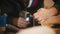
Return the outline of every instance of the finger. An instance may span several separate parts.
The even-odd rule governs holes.
[[[19,18],[18,23],[24,24],[28,24],[30,22],[28,22],[24,19],[20,19]]]
[[[21,21],[19,22],[18,23],[18,24],[27,25],[30,23],[25,21]]]
[[[36,20],[38,17],[38,13],[34,13],[34,15],[33,15]]]
[[[22,21],[19,23],[24,24],[29,24],[29,22],[27,21]]]
[[[24,24],[21,24],[21,23],[17,25],[20,27],[26,27],[28,25]]]

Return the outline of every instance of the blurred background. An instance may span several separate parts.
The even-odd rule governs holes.
[[[43,2],[45,0],[0,0],[0,33],[3,34],[14,34],[20,30],[21,29],[25,29],[30,27],[37,26],[41,25],[42,24],[38,24],[36,20],[34,19],[33,15],[36,11],[37,13],[37,11],[39,8],[43,8],[44,7]],[[24,26],[19,27],[21,26],[17,24],[19,24],[18,19],[20,17],[21,17],[25,19],[26,20],[28,21],[26,22],[29,22],[28,26],[27,24],[25,28]],[[56,15],[60,14],[60,0],[53,0],[55,4],[54,5],[58,10],[58,14]],[[53,24],[55,25],[54,28],[55,29],[56,29],[60,32],[60,24]],[[60,34],[60,33],[59,33],[56,34]],[[22,22],[21,21],[21,23],[22,23]]]

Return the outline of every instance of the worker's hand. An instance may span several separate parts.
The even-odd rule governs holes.
[[[18,25],[17,23],[18,27],[25,27],[30,23],[28,22],[24,19],[25,18],[20,17],[18,19]]]
[[[34,18],[36,19],[41,23],[45,21],[47,19],[57,14],[57,9],[53,7],[49,9],[41,8],[39,10],[38,9],[36,13],[34,13]]]

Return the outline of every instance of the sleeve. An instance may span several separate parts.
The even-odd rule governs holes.
[[[20,6],[19,2],[11,0],[5,0],[1,2],[1,8],[2,12],[7,13],[8,16],[11,17],[19,17],[19,13],[21,9],[21,4]]]

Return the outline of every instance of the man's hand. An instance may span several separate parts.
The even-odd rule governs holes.
[[[24,27],[22,28],[28,27],[26,26],[30,23],[28,22],[23,18],[21,17],[18,18],[13,18],[13,24],[19,27]]]
[[[25,18],[20,17],[18,19],[18,27],[25,27],[30,23],[28,22],[24,19]]]

